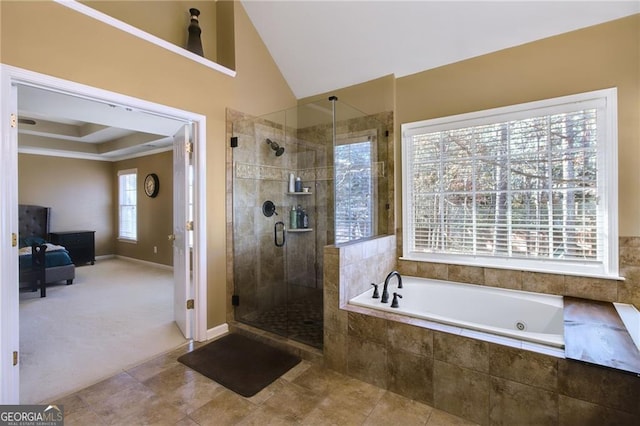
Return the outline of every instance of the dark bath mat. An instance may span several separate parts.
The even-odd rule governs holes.
[[[245,397],[250,397],[254,395],[300,362],[300,358],[268,345],[239,334],[229,334],[180,357],[178,361],[233,391]]]

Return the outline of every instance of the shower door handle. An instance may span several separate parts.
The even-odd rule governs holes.
[[[285,226],[283,222],[279,221],[275,223],[274,228],[274,242],[276,247],[280,247],[284,246],[285,242]],[[281,238],[279,240],[279,233]]]

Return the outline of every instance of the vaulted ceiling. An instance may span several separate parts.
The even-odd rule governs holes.
[[[630,15],[640,13],[640,1],[543,1],[539,0],[519,1],[433,1],[429,0],[413,1],[293,0],[285,1],[263,0],[241,0],[248,15],[296,97],[301,98],[326,92],[392,74],[401,77],[484,54]]]

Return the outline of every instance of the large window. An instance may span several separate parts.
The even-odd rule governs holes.
[[[403,141],[403,256],[409,259],[583,275],[617,277],[617,163],[616,90],[610,89],[543,101],[402,125]]]
[[[119,217],[118,238],[123,240],[136,241],[137,239],[137,169],[118,171],[119,205]]]
[[[374,167],[375,153],[375,136],[368,133],[363,135],[339,139],[334,151],[335,185],[336,201],[335,210],[335,239],[336,244],[342,243],[372,236],[375,228],[375,211],[374,207],[375,197]]]

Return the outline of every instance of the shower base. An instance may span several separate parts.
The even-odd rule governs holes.
[[[291,301],[287,303],[268,310],[253,313],[240,318],[240,321],[252,326],[278,334],[308,345],[318,348],[322,348],[323,340],[323,321],[322,298],[305,298]]]

